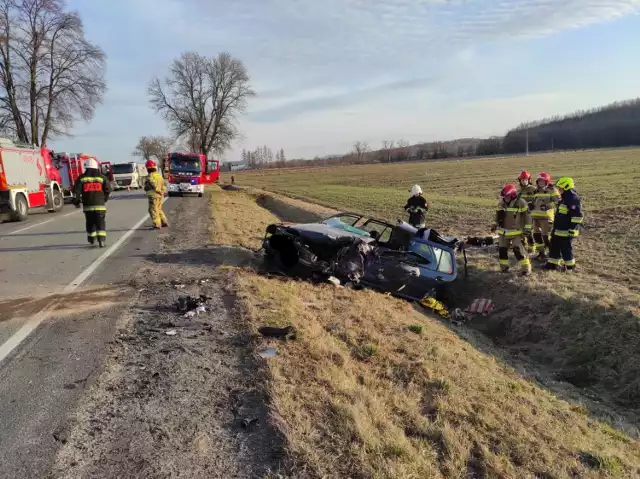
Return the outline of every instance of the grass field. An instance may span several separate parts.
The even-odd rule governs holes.
[[[279,354],[265,362],[270,374],[268,388],[274,422],[284,435],[288,456],[294,460],[293,477],[414,478],[494,477],[498,478],[631,477],[640,476],[640,443],[624,434],[622,425],[611,426],[594,419],[588,403],[560,398],[568,395],[554,394],[504,363],[498,352],[475,338],[472,330],[456,332],[440,322],[415,310],[410,304],[377,293],[261,276],[252,267],[228,268],[230,290],[238,299],[241,312],[255,327],[295,325],[298,338],[285,342],[261,340],[257,347],[275,346]],[[234,247],[243,259],[247,248],[258,249],[265,225],[278,219],[257,204],[264,200],[241,192],[212,191],[213,242],[226,246],[226,263],[234,265]],[[311,216],[320,212],[310,207]]]
[[[431,205],[427,223],[443,233],[464,234],[488,234],[500,188],[505,182],[513,182],[523,167],[533,173],[546,170],[555,178],[566,175],[574,177],[586,213],[585,232],[575,243],[579,272],[572,275],[541,272],[538,265],[530,279],[499,275],[495,252],[471,252],[471,277],[459,285],[452,306],[462,306],[475,297],[489,297],[497,303],[498,308],[493,316],[471,326],[484,332],[512,356],[540,368],[553,377],[590,390],[601,400],[631,413],[637,421],[640,406],[640,291],[640,149],[616,150],[544,154],[527,157],[456,160],[330,168],[297,169],[234,173],[237,185],[254,187],[345,210],[356,211],[392,220],[405,216],[402,210],[411,184],[420,183]]]

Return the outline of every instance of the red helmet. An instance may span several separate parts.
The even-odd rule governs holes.
[[[517,197],[517,189],[515,185],[511,184],[507,184],[502,189],[500,194],[503,198],[511,200]]]
[[[550,175],[548,173],[544,172],[540,172],[537,177],[537,180],[535,181],[543,180],[545,180],[544,181],[546,185],[550,185],[552,181],[552,179]]]
[[[150,159],[146,161],[145,166],[147,168],[156,168],[156,162],[151,159]]]
[[[517,179],[520,180],[526,179],[527,180],[531,181],[532,175],[526,170],[522,170]]]

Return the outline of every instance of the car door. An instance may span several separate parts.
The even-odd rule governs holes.
[[[364,277],[365,282],[378,289],[394,294],[415,298],[421,298],[425,292],[431,282],[425,275],[428,271],[426,267],[427,260],[414,253],[397,251],[385,249],[381,249],[375,259],[368,267]]]

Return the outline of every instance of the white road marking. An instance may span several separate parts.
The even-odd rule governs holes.
[[[0,363],[23,341],[46,319],[50,313],[61,300],[54,300],[38,313],[32,317],[2,345],[0,347]],[[110,247],[68,285],[62,292],[62,294],[68,294],[73,292],[112,254],[148,219],[148,215],[146,215],[130,229],[115,243]],[[165,198],[164,202],[169,198]]]
[[[75,214],[77,214],[80,210],[75,211],[61,215],[57,215],[54,217],[45,221],[29,225],[29,226],[22,228],[0,236],[8,236],[26,231],[31,229],[57,220],[58,219]]]

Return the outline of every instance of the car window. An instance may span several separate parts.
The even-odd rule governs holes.
[[[426,259],[428,264],[427,268],[432,270],[441,272],[447,274],[453,274],[453,258],[450,252],[427,244],[415,241],[412,241],[409,246],[409,251],[410,251]]]
[[[353,233],[359,235],[366,237],[370,236],[368,232],[355,227],[342,221],[338,218],[330,218],[326,220],[323,223],[333,228],[339,229]]]
[[[332,217],[325,221],[326,224],[329,224],[329,221],[333,221],[335,223],[334,219],[350,226],[355,226],[355,225],[360,218],[360,216],[345,214],[342,215],[339,215]]]
[[[388,225],[378,222],[374,220],[369,220],[359,227],[363,230],[368,232],[371,236],[376,238],[379,242],[383,243],[387,243],[391,238],[392,228]]]

